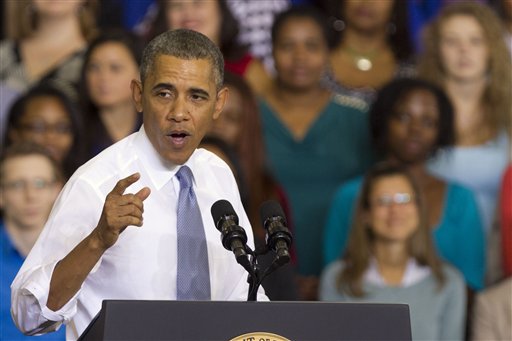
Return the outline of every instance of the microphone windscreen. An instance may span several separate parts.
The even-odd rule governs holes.
[[[260,210],[260,216],[261,220],[263,223],[268,219],[274,217],[282,217],[284,221],[285,224],[287,224],[285,215],[280,205],[277,201],[271,200],[267,201],[266,201],[261,205]]]
[[[218,229],[218,223],[222,218],[226,216],[230,216],[234,220],[235,224],[238,224],[238,217],[234,209],[230,203],[226,200],[222,199],[223,200],[219,200],[212,205],[211,209],[211,213],[215,224]]]

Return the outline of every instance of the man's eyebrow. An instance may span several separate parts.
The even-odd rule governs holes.
[[[159,83],[154,86],[153,86],[152,90],[153,92],[165,89],[171,90],[175,89],[174,85],[173,85],[169,83]]]
[[[205,90],[200,88],[192,88],[188,91],[191,93],[195,95],[201,95],[207,98],[210,98],[210,94]]]

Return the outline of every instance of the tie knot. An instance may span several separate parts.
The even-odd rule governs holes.
[[[176,175],[179,181],[182,188],[191,188],[192,186],[193,175],[189,167],[187,166],[182,166],[179,170]]]

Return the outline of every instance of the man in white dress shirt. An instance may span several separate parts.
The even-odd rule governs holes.
[[[196,149],[210,125],[221,113],[228,91],[223,85],[223,58],[217,47],[203,35],[189,30],[177,30],[164,33],[149,43],[144,52],[141,67],[141,80],[132,80],[131,87],[136,109],[143,114],[143,125],[140,130],[112,146],[84,165],[73,175],[59,196],[43,232],[13,282],[11,311],[18,328],[25,333],[33,335],[53,331],[63,323],[67,324],[67,339],[76,339],[99,311],[103,299],[176,300],[177,253],[176,214],[180,185],[175,175],[182,166],[188,166],[193,173],[193,185],[204,227],[207,249],[211,296],[211,300],[247,300],[247,273],[236,261],[232,253],[224,249],[210,213],[211,205],[221,198],[232,203],[248,236],[250,247],[254,247],[251,227],[241,203],[236,182],[228,166],[213,154],[203,149]],[[261,291],[259,299],[267,299]]]

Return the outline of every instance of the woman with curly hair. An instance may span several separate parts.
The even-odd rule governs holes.
[[[425,31],[425,50],[419,66],[419,73],[421,77],[435,82],[444,88],[455,108],[455,128],[456,134],[455,145],[442,151],[429,165],[431,171],[441,177],[467,186],[475,192],[486,231],[490,230],[495,214],[499,187],[503,172],[508,162],[508,144],[509,138],[506,127],[510,122],[512,107],[510,92],[512,84],[511,59],[503,39],[501,22],[491,9],[484,5],[473,2],[458,2],[443,8],[436,19]]]

